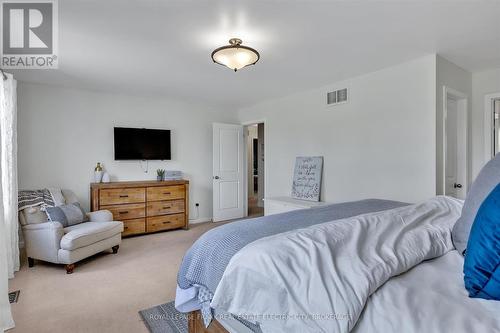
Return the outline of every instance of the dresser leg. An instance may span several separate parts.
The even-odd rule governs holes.
[[[120,245],[115,245],[117,246],[113,246],[112,249],[113,253],[116,254],[118,252],[119,246]]]
[[[34,259],[29,257],[28,258],[28,264],[30,268],[34,266]]]

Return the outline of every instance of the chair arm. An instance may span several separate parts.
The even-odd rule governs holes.
[[[23,226],[23,231],[25,240],[27,256],[31,258],[43,260],[58,263],[58,251],[60,248],[60,242],[64,234],[63,225],[59,222],[46,222],[44,223],[31,224]]]
[[[41,230],[52,230],[63,229],[62,223],[54,221],[48,221],[50,222],[40,223],[28,224],[23,226],[24,231]]]
[[[87,213],[90,222],[108,222],[113,221],[113,217],[112,213],[108,210],[98,210],[100,211],[96,211]]]

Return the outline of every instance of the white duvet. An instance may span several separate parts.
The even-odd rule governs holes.
[[[392,277],[406,271],[425,260],[441,256],[452,249],[451,228],[460,215],[462,205],[461,201],[446,197],[437,197],[423,203],[387,211],[362,215],[347,219],[330,222],[261,239],[246,246],[231,259],[219,284],[211,304],[213,308],[240,316],[249,321],[259,323],[263,332],[349,332],[355,325],[370,295]]]
[[[500,333],[500,302],[468,297],[468,293],[464,286],[463,273],[464,257],[454,250],[438,258],[422,263],[403,274],[390,279],[370,297],[360,318],[352,333],[424,333],[437,332],[468,333]]]

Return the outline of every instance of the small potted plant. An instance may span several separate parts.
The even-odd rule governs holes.
[[[164,178],[165,174],[165,170],[163,169],[157,169],[157,181],[162,181]]]

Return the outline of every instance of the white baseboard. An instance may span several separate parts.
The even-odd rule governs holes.
[[[190,219],[189,222],[191,224],[196,224],[200,223],[211,222],[212,220],[212,218],[210,217],[202,217],[204,218]]]

